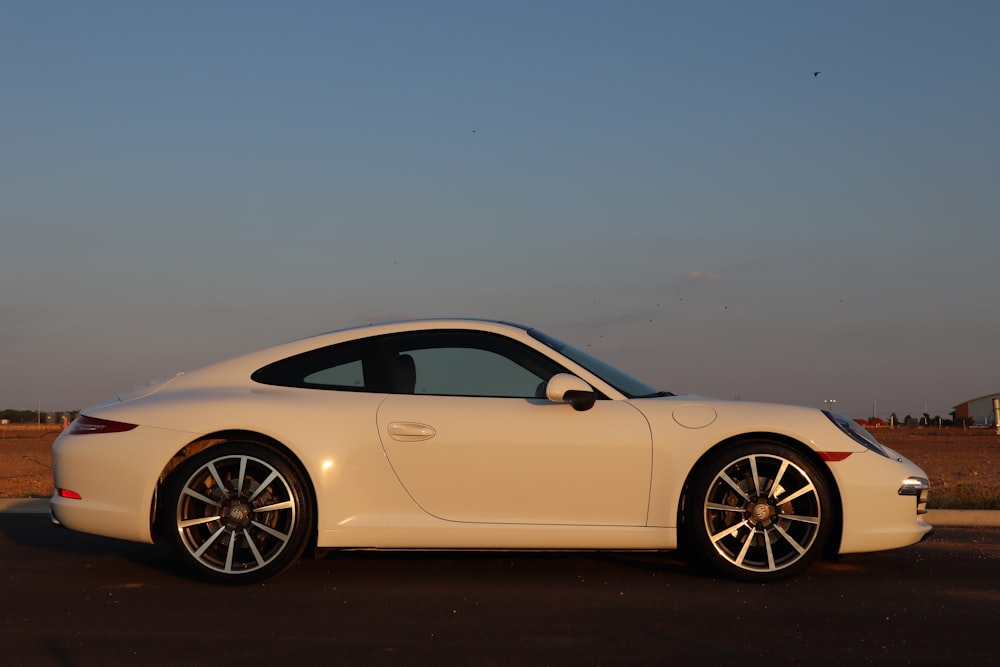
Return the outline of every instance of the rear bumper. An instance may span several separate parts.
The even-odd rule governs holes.
[[[52,462],[55,492],[50,501],[50,515],[54,523],[73,530],[121,539],[152,543],[152,514],[159,476],[171,456],[191,440],[192,434],[142,426],[128,432],[101,434],[63,434],[54,442]],[[60,496],[60,489],[70,490],[76,497]]]

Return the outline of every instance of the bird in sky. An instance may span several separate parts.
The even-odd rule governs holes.
[[[814,71],[813,74],[814,77],[818,77],[817,76],[822,73],[819,71]]]

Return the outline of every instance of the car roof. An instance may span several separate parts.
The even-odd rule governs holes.
[[[299,340],[304,340],[328,335],[378,328],[392,329],[397,327],[404,328],[408,325],[419,325],[419,329],[432,328],[436,326],[451,327],[474,324],[497,324],[515,328],[525,331],[530,331],[533,327],[506,320],[487,318],[459,317],[435,317],[433,318],[416,318],[381,321],[335,329],[311,335]]]
[[[403,320],[356,326],[312,335],[280,343],[219,361],[184,373],[189,378],[196,376],[201,379],[220,374],[233,379],[246,373],[247,369],[255,369],[282,358],[309,351],[313,349],[361,338],[411,331],[424,331],[438,329],[464,329],[511,334],[518,337],[531,330],[529,327],[499,320],[468,318],[421,319]]]

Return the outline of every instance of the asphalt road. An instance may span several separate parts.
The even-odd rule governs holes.
[[[247,587],[225,587],[192,581],[163,547],[128,543],[52,528],[44,514],[0,514],[0,617],[2,621],[1,661],[8,665],[262,665],[361,664],[598,665],[692,661],[696,664],[879,664],[894,665],[996,664],[1000,658],[995,637],[1000,629],[1000,527],[948,527],[925,543],[899,551],[843,558],[837,563],[822,563],[792,580],[765,586],[699,576],[669,554],[563,554],[346,553],[306,560],[271,582]]]

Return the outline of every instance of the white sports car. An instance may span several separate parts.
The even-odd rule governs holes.
[[[393,323],[339,331],[273,347],[174,377],[84,411],[53,445],[52,520],[71,529],[146,543],[163,534],[189,566],[208,579],[237,583],[259,581],[289,567],[309,548],[389,549],[668,550],[683,547],[693,560],[730,575],[762,582],[797,573],[820,555],[891,549],[919,542],[932,528],[923,521],[928,485],[925,473],[847,418],[818,409],[709,399],[664,393],[538,330],[504,322],[450,319]]]

